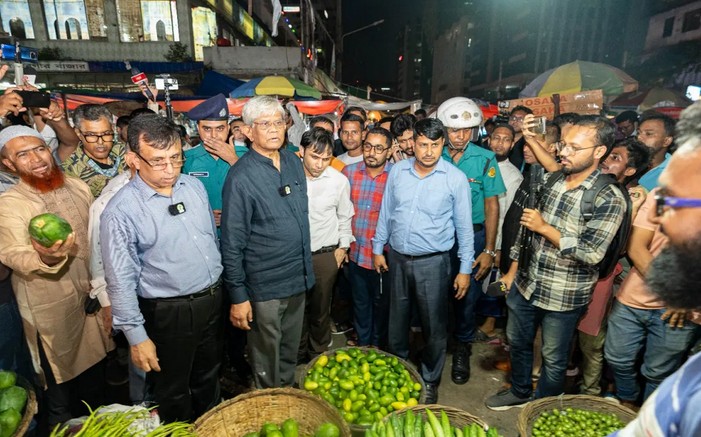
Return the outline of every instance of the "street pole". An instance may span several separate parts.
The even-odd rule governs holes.
[[[344,38],[350,35],[379,25],[383,23],[386,19],[380,19],[370,24],[343,34],[340,39],[339,50],[339,56],[337,60],[338,72],[338,76],[337,80],[342,83],[342,64],[344,45]]]

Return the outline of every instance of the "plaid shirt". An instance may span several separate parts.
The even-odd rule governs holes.
[[[372,241],[379,217],[380,209],[387,179],[392,163],[387,162],[382,173],[374,179],[368,175],[364,161],[344,167],[342,172],[349,180],[351,187],[351,200],[355,209],[355,214],[352,221],[353,234],[356,240],[350,247],[349,259],[365,269],[373,269],[372,254]]]
[[[576,188],[567,191],[564,178],[556,182],[550,190],[541,194],[540,209],[544,221],[554,227],[561,233],[559,249],[540,234],[534,233],[532,241],[532,253],[527,275],[517,275],[515,282],[521,294],[535,306],[549,311],[568,311],[588,304],[594,286],[598,279],[598,267],[622,222],[626,207],[625,199],[618,189],[611,186],[604,188],[596,199],[592,218],[588,222],[583,219],[580,206],[583,193],[591,187],[601,172],[597,169]],[[510,252],[511,259],[518,259],[522,230],[522,227]]]

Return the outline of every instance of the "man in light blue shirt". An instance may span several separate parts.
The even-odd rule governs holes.
[[[195,419],[218,403],[220,398],[218,375],[223,347],[223,295],[220,278],[223,269],[217,243],[216,228],[205,188],[196,178],[180,174],[183,158],[179,131],[163,118],[154,114],[147,114],[134,117],[129,126],[130,159],[139,173],[110,200],[101,217],[100,230],[101,248],[108,294],[112,304],[113,326],[124,333],[131,347],[132,362],[147,373],[145,400],[157,403],[160,417],[167,422]]]
[[[447,344],[447,317],[449,304],[450,258],[448,253],[453,246],[457,234],[460,269],[453,283],[456,299],[462,299],[467,292],[474,255],[470,192],[467,179],[459,169],[441,158],[444,142],[444,127],[438,119],[423,119],[414,126],[414,157],[397,163],[390,172],[384,194],[377,227],[373,242],[373,264],[378,273],[389,270],[391,283],[389,334],[389,351],[403,358],[408,358],[411,303],[417,304],[425,345],[422,355],[421,374],[426,384],[426,403],[436,403],[438,386],[445,361]],[[391,247],[387,261],[383,255],[383,248],[388,242]]]

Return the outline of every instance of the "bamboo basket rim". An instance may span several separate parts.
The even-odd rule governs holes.
[[[27,393],[27,399],[19,426],[12,435],[12,437],[21,437],[26,433],[33,418],[38,413],[38,407],[35,390],[32,384],[22,376],[16,373],[16,386],[22,387]]]
[[[274,397],[288,398],[291,406],[302,400],[317,408],[325,420],[323,421],[333,423],[339,427],[341,437],[350,437],[351,433],[347,423],[343,419],[338,410],[320,398],[303,390],[288,387],[284,388],[279,388],[259,389],[239,395],[233,398],[219,404],[199,417],[194,423],[196,432],[204,426],[210,420],[219,419],[224,422],[228,421],[221,416],[225,411],[234,405],[239,406],[249,400],[254,398],[267,397]],[[247,416],[243,418],[236,417],[237,422],[242,423],[251,418]],[[295,418],[298,422],[305,418]]]
[[[637,415],[634,411],[612,400],[606,398],[588,395],[561,395],[538,399],[527,403],[519,414],[517,423],[517,427],[520,435],[524,437],[530,436],[531,428],[532,424],[542,412],[551,410],[555,408],[572,408],[587,409],[592,411],[601,412],[613,413],[623,422],[627,424],[633,420]]]
[[[453,424],[452,420],[453,416],[464,419],[466,420],[467,424],[475,423],[479,425],[483,428],[488,429],[489,425],[479,417],[464,410],[458,408],[440,404],[419,404],[414,406],[405,408],[400,410],[389,413],[383,420],[383,421],[387,422],[392,414],[402,415],[409,411],[425,416],[425,410],[428,409],[435,413],[440,413],[441,410],[445,411],[446,415],[451,419],[451,425]]]
[[[369,353],[371,351],[390,357],[397,358],[400,363],[408,370],[412,378],[421,385],[420,395],[418,401],[420,406],[425,400],[425,396],[426,389],[424,381],[416,367],[408,361],[401,358],[386,351],[370,347],[362,346],[345,346],[328,350],[311,360],[304,368],[298,379],[298,383],[299,387],[303,387],[305,378],[309,370],[313,368],[318,359],[322,356],[330,356],[335,355],[336,351],[343,350],[347,351],[351,349],[357,349],[363,352]],[[362,431],[370,427],[367,425],[349,424],[350,429],[357,432]],[[329,405],[327,401],[322,398],[319,398]],[[331,406],[334,410],[338,411],[335,406]]]

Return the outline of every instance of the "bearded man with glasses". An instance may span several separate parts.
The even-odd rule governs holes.
[[[522,406],[532,399],[560,395],[563,391],[570,344],[579,319],[586,308],[599,275],[599,265],[622,222],[626,209],[626,201],[619,189],[612,184],[602,189],[594,202],[592,217],[588,222],[582,216],[581,203],[585,191],[591,188],[601,173],[597,166],[613,145],[616,127],[609,121],[598,116],[582,116],[563,134],[563,141],[556,145],[561,159],[561,172],[551,173],[547,178],[558,178],[540,195],[540,204],[537,209],[525,208],[520,219],[521,229],[515,241],[520,242],[522,233],[527,229],[533,232],[532,244],[527,249],[532,257],[529,266],[519,266],[520,243],[511,247],[511,267],[500,281],[510,290],[506,298],[508,310],[507,336],[511,346],[510,357],[513,364],[511,388],[503,390],[487,399],[486,407],[498,411]],[[542,327],[543,349],[543,367],[536,391],[533,397],[531,379],[534,337],[538,326]]]
[[[73,114],[74,129],[81,142],[74,152],[61,164],[66,174],[71,176],[78,177],[88,184],[94,198],[98,197],[109,181],[127,168],[124,158],[126,146],[116,138],[112,121],[112,115],[104,105],[85,104],[78,107]]]

